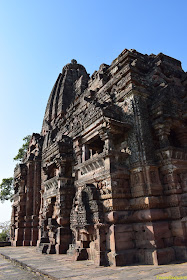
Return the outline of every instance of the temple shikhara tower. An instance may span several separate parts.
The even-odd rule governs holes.
[[[13,246],[36,246],[42,253],[55,254],[70,254],[74,260],[94,260],[97,265],[126,265],[135,263],[148,264],[163,264],[179,260],[187,260],[187,105],[187,74],[181,69],[181,62],[161,53],[157,55],[144,55],[134,50],[125,50],[109,65],[103,64],[90,78],[85,68],[74,59],[62,69],[50,94],[44,117],[41,134],[33,133],[25,160],[15,168],[14,179],[14,198],[11,225],[11,238]]]

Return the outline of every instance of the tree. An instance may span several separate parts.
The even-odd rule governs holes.
[[[0,185],[0,201],[3,202],[6,200],[12,200],[13,190],[13,179],[11,176],[10,178],[6,178],[2,179],[2,183]]]
[[[3,202],[6,200],[11,200],[12,202],[13,188],[13,179],[11,176],[10,178],[6,178],[2,179],[2,183],[0,185],[0,201]],[[23,143],[22,147],[18,150],[18,153],[14,158],[15,161],[20,161],[20,162],[24,160],[25,156],[26,153],[29,146],[30,141],[31,139],[31,135],[27,135],[27,136],[23,138],[24,143]]]
[[[0,235],[0,241],[7,241],[9,239],[10,235],[10,222],[8,221],[9,222],[0,223],[0,232],[1,230]]]
[[[13,158],[15,161],[19,161],[17,160],[22,161],[24,158],[26,153],[29,146],[30,141],[31,139],[31,135],[27,135],[27,136],[23,138],[24,143],[23,143],[22,147],[18,150],[18,154]]]

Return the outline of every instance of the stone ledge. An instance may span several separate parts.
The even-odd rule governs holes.
[[[0,247],[11,246],[11,242],[7,241],[0,241]]]

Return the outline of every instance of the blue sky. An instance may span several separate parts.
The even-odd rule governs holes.
[[[177,59],[181,60],[184,71],[187,71],[187,38],[186,33],[187,25],[186,21],[187,5],[187,0],[132,0],[112,0],[86,0],[53,0],[28,1],[14,0],[0,0],[0,118],[1,126],[0,149],[0,179],[12,176],[15,163],[13,159],[22,143],[23,137],[34,132],[40,132],[45,109],[49,95],[58,75],[62,68],[74,58],[86,67],[88,73],[92,74],[103,63],[109,64],[126,48],[149,54],[162,52]],[[0,204],[0,221],[10,220],[10,203]]]

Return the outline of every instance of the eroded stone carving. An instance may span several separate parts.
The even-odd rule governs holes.
[[[15,170],[14,187],[15,191],[12,216],[11,236],[13,245],[36,245],[43,253],[70,253],[75,260],[92,259],[99,265],[125,265],[134,263],[161,264],[175,260],[187,260],[187,156],[186,145],[187,141],[186,112],[187,75],[182,69],[179,61],[161,53],[157,55],[143,55],[134,50],[125,49],[110,65],[102,64],[98,70],[89,78],[85,68],[74,59],[64,67],[53,88],[46,109],[41,134],[33,134],[25,160]]]

